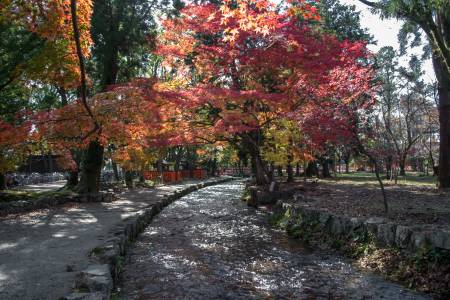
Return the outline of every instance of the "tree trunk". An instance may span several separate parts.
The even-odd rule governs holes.
[[[5,174],[1,173],[0,174],[0,190],[5,190],[6,188],[6,179]]]
[[[345,173],[348,174],[350,173],[349,168],[350,162],[349,158],[348,160],[345,160]]]
[[[132,172],[127,170],[124,175],[125,179],[125,183],[127,188],[133,188],[133,174]]]
[[[68,182],[67,180],[67,185],[69,188],[72,187],[76,187],[78,184],[78,178],[79,172],[77,171],[70,171],[69,173]]]
[[[438,89],[439,97],[439,119],[440,127],[439,168],[438,175],[440,188],[450,188],[450,74],[446,73],[444,62],[441,61],[439,57],[433,56],[433,63],[436,75],[439,85]]]
[[[318,170],[315,161],[309,161],[307,167],[305,170],[305,176],[308,177],[317,176],[318,174]]]
[[[61,106],[66,106],[68,103],[67,93],[65,89],[62,87],[58,86],[56,87],[61,99]]]
[[[400,170],[399,175],[402,176],[406,176],[405,166],[406,164],[406,156],[402,156],[400,159],[399,164],[399,168]]]
[[[287,166],[287,182],[293,182],[294,178],[293,177],[293,168],[291,163],[289,162]]]
[[[255,175],[256,185],[264,185],[268,183],[266,176],[263,162],[260,154],[260,150],[257,141],[251,136],[252,132],[248,134],[246,134],[241,138],[251,158],[252,170],[254,177]],[[252,134],[257,134],[256,132]]]
[[[272,162],[269,166],[268,175],[268,176],[270,182],[274,181],[274,170],[275,168]]]
[[[103,161],[103,153],[104,149],[102,145],[100,145],[98,141],[91,141],[88,147],[85,151],[83,159],[81,166],[81,176],[80,181],[76,187],[76,191],[80,193],[97,193],[100,189],[100,179],[101,169]]]
[[[300,163],[297,163],[296,165],[296,169],[295,176],[298,177],[300,176]]]
[[[111,162],[114,175],[115,180],[118,181],[120,180],[120,178],[117,165],[113,160],[112,162]]]
[[[328,159],[324,159],[324,161],[322,163],[322,177],[324,178],[328,178],[332,177],[330,171],[329,165],[329,161]]]
[[[384,185],[380,176],[380,174],[377,161],[373,158],[372,159],[374,164],[376,177],[379,184],[382,192],[383,200],[384,212],[387,213],[388,213],[388,205],[386,192],[384,188]]]

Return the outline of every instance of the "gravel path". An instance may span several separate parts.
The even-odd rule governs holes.
[[[76,273],[88,266],[88,252],[100,245],[109,232],[124,219],[135,214],[141,209],[161,199],[164,194],[186,187],[197,182],[192,181],[181,184],[159,187],[153,190],[143,189],[137,189],[120,194],[120,200],[110,203],[87,203],[77,204],[73,203],[63,206],[0,218],[0,300],[12,299],[23,300],[34,299],[38,300],[49,299],[56,299],[70,292]],[[75,270],[69,270],[73,265]]]
[[[132,250],[125,265],[121,297],[125,299],[206,299],[342,299],[427,299],[427,297],[416,294],[377,276],[356,270],[348,260],[330,253],[309,250],[296,240],[289,240],[284,233],[270,228],[266,221],[266,215],[247,207],[238,199],[243,188],[242,183],[234,182],[206,188],[183,197],[166,208],[152,223],[141,236]]]

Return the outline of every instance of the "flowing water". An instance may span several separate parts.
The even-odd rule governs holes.
[[[239,200],[243,189],[243,183],[238,181],[209,187],[190,194],[178,200],[163,210],[141,236],[129,254],[124,268],[121,297],[125,299],[297,299],[428,299],[396,284],[388,282],[380,277],[360,271],[352,266],[350,261],[333,253],[308,249],[297,240],[290,240],[283,232],[275,230],[268,225],[266,215],[247,206]]]

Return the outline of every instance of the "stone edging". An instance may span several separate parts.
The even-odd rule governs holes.
[[[162,200],[143,209],[136,215],[127,219],[112,231],[110,236],[102,246],[96,248],[91,251],[91,263],[85,270],[80,272],[76,276],[73,292],[61,299],[65,300],[106,300],[110,299],[112,290],[117,283],[124,264],[124,258],[128,250],[137,237],[151,222],[154,216],[161,212],[163,208],[178,199],[194,191],[210,186],[234,180],[237,178],[229,177],[215,180],[202,182],[164,196]]]
[[[334,215],[330,213],[315,209],[303,207],[302,206],[278,201],[276,207],[277,214],[282,214],[287,218],[288,226],[300,227],[311,230],[320,230],[334,236],[355,236],[369,234],[374,238],[375,243],[381,246],[394,247],[414,252],[423,247],[436,248],[450,250],[450,231],[443,230],[424,225],[406,226],[397,224],[380,217],[362,218],[354,218],[343,216]]]
[[[98,192],[100,193],[81,195],[74,193],[67,195],[63,195],[55,197],[45,197],[34,200],[23,200],[0,203],[0,217],[10,214],[22,213],[30,211],[39,209],[46,208],[70,202],[77,202],[81,203],[86,202],[112,202],[114,199],[114,194],[109,192]]]

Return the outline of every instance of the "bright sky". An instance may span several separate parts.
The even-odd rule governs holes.
[[[370,33],[374,36],[378,43],[369,47],[371,51],[377,52],[382,46],[392,46],[397,50],[399,47],[397,36],[403,21],[398,21],[394,19],[383,20],[377,15],[372,14],[367,6],[356,0],[340,0],[342,3],[356,5],[357,10],[361,11],[361,22],[362,26],[368,28]],[[426,81],[432,81],[435,77],[431,61],[427,61],[424,66]],[[407,63],[409,57],[405,57],[403,64]],[[413,53],[420,53],[420,50]]]

